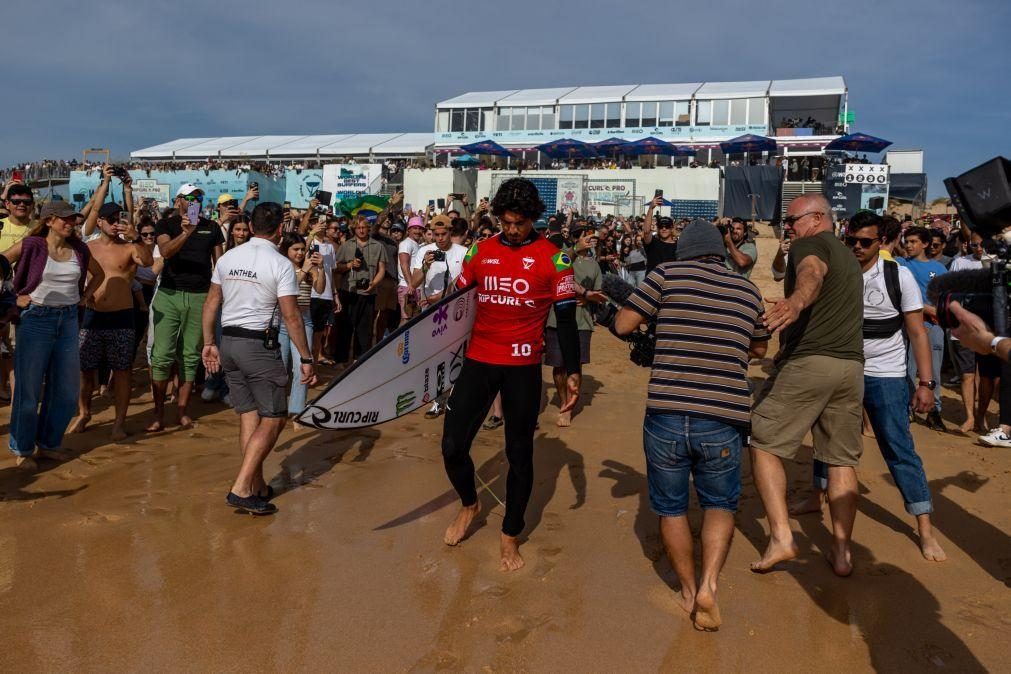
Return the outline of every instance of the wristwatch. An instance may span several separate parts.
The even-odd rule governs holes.
[[[928,390],[932,391],[936,389],[937,383],[936,381],[931,379],[927,381],[919,381],[917,385],[928,388]]]
[[[1009,337],[999,336],[995,336],[991,341],[991,352],[995,354],[997,353],[997,347],[1000,342],[1006,339],[1009,339]]]
[[[300,363],[303,364],[314,364],[314,360],[312,357],[308,358],[300,357]]]

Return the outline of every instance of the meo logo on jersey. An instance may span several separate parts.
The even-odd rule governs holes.
[[[489,291],[496,291],[506,293],[511,293],[517,295],[525,295],[530,290],[529,282],[521,278],[501,277],[489,276],[484,278],[484,290]]]

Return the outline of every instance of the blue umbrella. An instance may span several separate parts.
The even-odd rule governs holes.
[[[751,134],[746,134],[721,143],[719,144],[724,154],[751,152],[774,152],[777,148],[776,140],[762,136]]]
[[[499,144],[491,140],[487,140],[460,146],[460,149],[472,155],[486,155],[510,157],[516,156],[512,152]]]
[[[612,138],[594,143],[593,146],[600,154],[606,153],[616,154],[628,142],[620,138],[613,137]]]
[[[458,157],[452,159],[452,163],[459,165],[475,165],[479,163],[479,160],[475,157],[469,154],[465,154]]]
[[[598,153],[592,145],[584,142],[572,139],[560,139],[552,142],[541,144],[536,149],[552,158],[571,158],[575,157],[586,158],[597,157]]]
[[[680,154],[677,146],[657,138],[651,136],[635,141],[631,141],[624,144],[621,148],[622,154],[626,154],[634,156],[643,155],[659,155],[674,156]]]
[[[881,151],[892,144],[892,142],[862,133],[853,133],[836,138],[826,146],[825,150],[843,150],[857,152],[868,152],[877,153]]]

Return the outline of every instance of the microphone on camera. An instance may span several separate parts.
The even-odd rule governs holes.
[[[991,269],[976,269],[952,272],[936,276],[931,279],[927,287],[927,296],[925,300],[928,304],[937,305],[939,299],[951,293],[968,294],[989,294],[993,290]]]
[[[606,273],[602,275],[601,287],[601,291],[613,302],[621,306],[635,290],[635,287],[630,284],[617,275],[610,273]]]

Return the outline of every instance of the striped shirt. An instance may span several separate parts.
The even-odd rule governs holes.
[[[647,412],[673,414],[710,418],[730,424],[744,426],[750,423],[751,402],[747,374],[750,342],[770,339],[770,335],[760,321],[764,310],[760,292],[754,284],[737,273],[727,270],[721,260],[713,259],[663,263],[648,274],[645,280],[628,299],[625,305],[646,317],[656,319],[657,345],[648,391]]]

